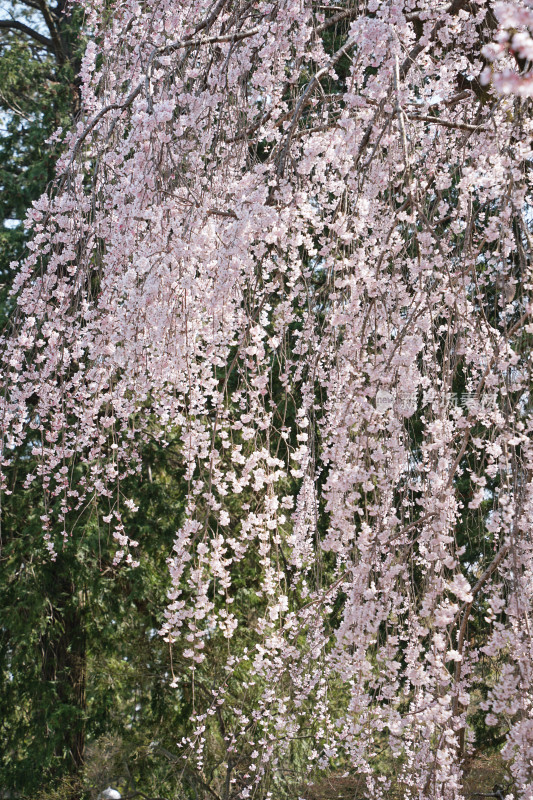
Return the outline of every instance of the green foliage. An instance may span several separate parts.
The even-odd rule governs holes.
[[[155,451],[147,454],[149,469],[135,485],[139,509],[130,527],[139,541],[142,555],[138,569],[112,565],[116,545],[107,528],[98,524],[98,509],[87,509],[69,538],[57,544],[58,556],[53,562],[45,548],[41,528],[42,500],[38,489],[23,489],[20,480],[25,471],[13,469],[12,493],[4,499],[3,547],[0,562],[0,602],[4,611],[0,633],[0,668],[3,682],[0,697],[0,784],[30,796],[43,784],[51,788],[80,772],[90,753],[99,752],[100,744],[111,738],[120,751],[119,773],[102,775],[105,785],[130,773],[146,787],[159,778],[148,750],[151,740],[175,741],[176,731],[186,721],[189,709],[170,684],[171,666],[168,645],[158,636],[168,583],[166,561],[182,510],[183,495],[179,476],[171,476],[166,467],[166,453]],[[161,769],[169,771],[165,758]]]

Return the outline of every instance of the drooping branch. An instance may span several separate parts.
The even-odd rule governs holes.
[[[465,765],[457,748],[458,714],[479,686],[481,654],[489,650],[506,663],[508,683],[493,689],[495,714],[509,695],[521,713],[497,723],[518,741],[533,698],[517,694],[513,677],[526,653],[527,620],[507,621],[501,587],[511,571],[505,545],[475,582],[471,564],[483,563],[489,542],[515,540],[526,571],[532,569],[526,534],[514,520],[533,509],[531,477],[533,418],[529,407],[531,287],[518,231],[526,230],[532,178],[526,169],[533,122],[514,101],[480,102],[472,90],[459,91],[466,64],[473,64],[486,39],[478,4],[456,1],[418,13],[393,0],[384,12],[328,7],[354,23],[332,55],[313,4],[281,0],[251,29],[257,5],[217,1],[198,22],[198,3],[163,0],[156,9],[119,4],[100,28],[84,63],[84,116],[63,157],[56,195],[34,206],[35,241],[19,278],[20,322],[2,357],[9,383],[3,408],[9,453],[32,435],[50,511],[42,520],[53,553],[55,532],[94,496],[104,496],[111,510],[103,519],[118,542],[117,560],[135,563],[122,509],[125,476],[135,476],[146,441],[177,442],[173,455],[184,474],[188,500],[169,560],[172,587],[162,632],[182,664],[190,664],[193,716],[178,759],[191,756],[202,781],[214,714],[224,721],[218,758],[207,782],[217,798],[259,788],[293,741],[314,740],[305,758],[319,770],[334,762],[364,779],[368,796],[386,800],[375,758],[377,740],[402,785],[424,800],[458,800]],[[504,620],[468,640],[468,620],[483,614],[475,598],[483,591]],[[240,571],[249,573],[255,605],[242,613]],[[519,743],[512,767],[523,789],[528,750]],[[442,65],[422,53],[442,38]],[[212,664],[219,637],[229,655],[224,665]],[[531,608],[530,590],[517,579],[521,608]],[[235,684],[247,686],[242,704],[233,703]],[[70,462],[81,463],[85,471],[78,483]]]
[[[46,25],[50,34],[50,38],[55,56],[60,64],[64,63],[67,56],[57,24],[46,0],[38,0],[40,10]]]

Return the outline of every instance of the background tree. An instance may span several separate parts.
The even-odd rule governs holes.
[[[72,773],[83,761],[86,669],[86,645],[82,606],[83,588],[76,585],[72,575],[72,555],[65,555],[59,565],[44,561],[34,546],[43,506],[39,498],[21,488],[34,465],[23,452],[11,472],[13,494],[5,509],[2,536],[2,598],[5,611],[2,627],[2,727],[3,749],[2,782],[6,787],[34,789],[42,782],[43,769],[58,761]],[[0,139],[1,163],[0,249],[2,284],[1,316],[4,322],[11,312],[7,297],[13,276],[13,263],[22,256],[26,239],[23,224],[28,206],[40,196],[54,176],[58,147],[47,142],[60,126],[70,127],[80,106],[76,80],[81,45],[74,44],[80,21],[66,14],[64,5],[53,7],[45,2],[4,4],[5,18],[0,21],[0,75],[2,116],[4,131]]]
[[[1,155],[0,179],[2,188],[0,215],[2,229],[0,242],[2,263],[2,315],[6,313],[6,296],[11,280],[11,262],[20,259],[25,238],[22,223],[29,205],[40,196],[54,177],[56,161],[59,151],[57,143],[51,144],[47,141],[61,127],[68,129],[79,110],[79,86],[77,77],[83,43],[78,39],[81,13],[68,14],[64,2],[54,6],[44,2],[16,2],[3,4],[4,19],[0,20],[0,105],[4,130],[0,139]]]

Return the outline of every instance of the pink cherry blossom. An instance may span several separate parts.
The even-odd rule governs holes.
[[[29,446],[39,463],[31,480],[41,483],[46,504],[42,530],[53,556],[81,510],[95,497],[106,499],[105,519],[117,541],[117,562],[139,557],[122,509],[135,514],[135,499],[123,496],[123,479],[140,473],[143,443],[179,438],[187,503],[168,561],[171,585],[162,634],[190,663],[191,672],[209,668],[206,641],[218,632],[228,641],[227,676],[240,669],[254,688],[250,708],[234,709],[226,755],[250,745],[252,765],[236,797],[248,797],[301,735],[312,735],[308,769],[326,769],[338,763],[360,777],[368,797],[387,798],[389,777],[379,774],[378,747],[387,747],[403,797],[460,800],[466,759],[476,746],[471,717],[482,678],[481,658],[498,659],[502,666],[483,706],[487,725],[507,725],[503,753],[513,777],[512,798],[532,796],[532,735],[533,455],[531,397],[531,142],[530,73],[519,62],[530,57],[533,8],[525,2],[495,4],[496,29],[488,0],[440,2],[397,0],[320,7],[302,0],[250,3],[163,0],[155,6],[129,0],[104,8],[100,0],[82,0],[93,36],[82,64],[82,116],[67,137],[54,190],[34,203],[27,220],[32,237],[13,290],[13,329],[2,338],[2,466],[8,468],[13,448]],[[240,619],[232,606],[235,575],[248,554],[256,569],[254,588],[260,602],[250,651],[239,644]],[[181,744],[201,765],[206,746],[206,718],[228,700],[222,683],[209,702],[197,698],[189,737]],[[322,35],[339,25],[333,52]],[[471,636],[473,615],[487,623]]]

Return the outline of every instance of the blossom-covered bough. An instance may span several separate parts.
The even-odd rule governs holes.
[[[266,770],[275,770],[292,744],[310,735],[309,768],[336,768],[359,777],[361,797],[460,798],[482,729],[496,728],[513,798],[533,796],[532,483],[533,457],[531,387],[531,197],[530,4],[459,0],[345,0],[159,0],[83,1],[94,36],[82,64],[83,115],[66,139],[55,188],[30,211],[31,244],[14,289],[18,309],[2,344],[6,386],[2,401],[3,459],[7,468],[12,450],[28,442],[40,466],[31,478],[42,483],[46,505],[43,526],[52,557],[81,509],[96,496],[106,502],[121,561],[140,557],[124,523],[124,480],[139,469],[143,441],[180,434],[188,507],[169,560],[172,584],[163,635],[200,671],[207,639],[220,634],[228,639],[227,675],[246,667],[251,707],[235,712],[226,740],[222,798],[260,795]],[[252,632],[255,649],[240,649],[232,589],[242,559],[253,560],[263,611]],[[225,701],[222,683],[207,704],[199,701],[185,751],[202,764],[207,723]],[[247,747],[247,772],[237,777],[236,762]]]

